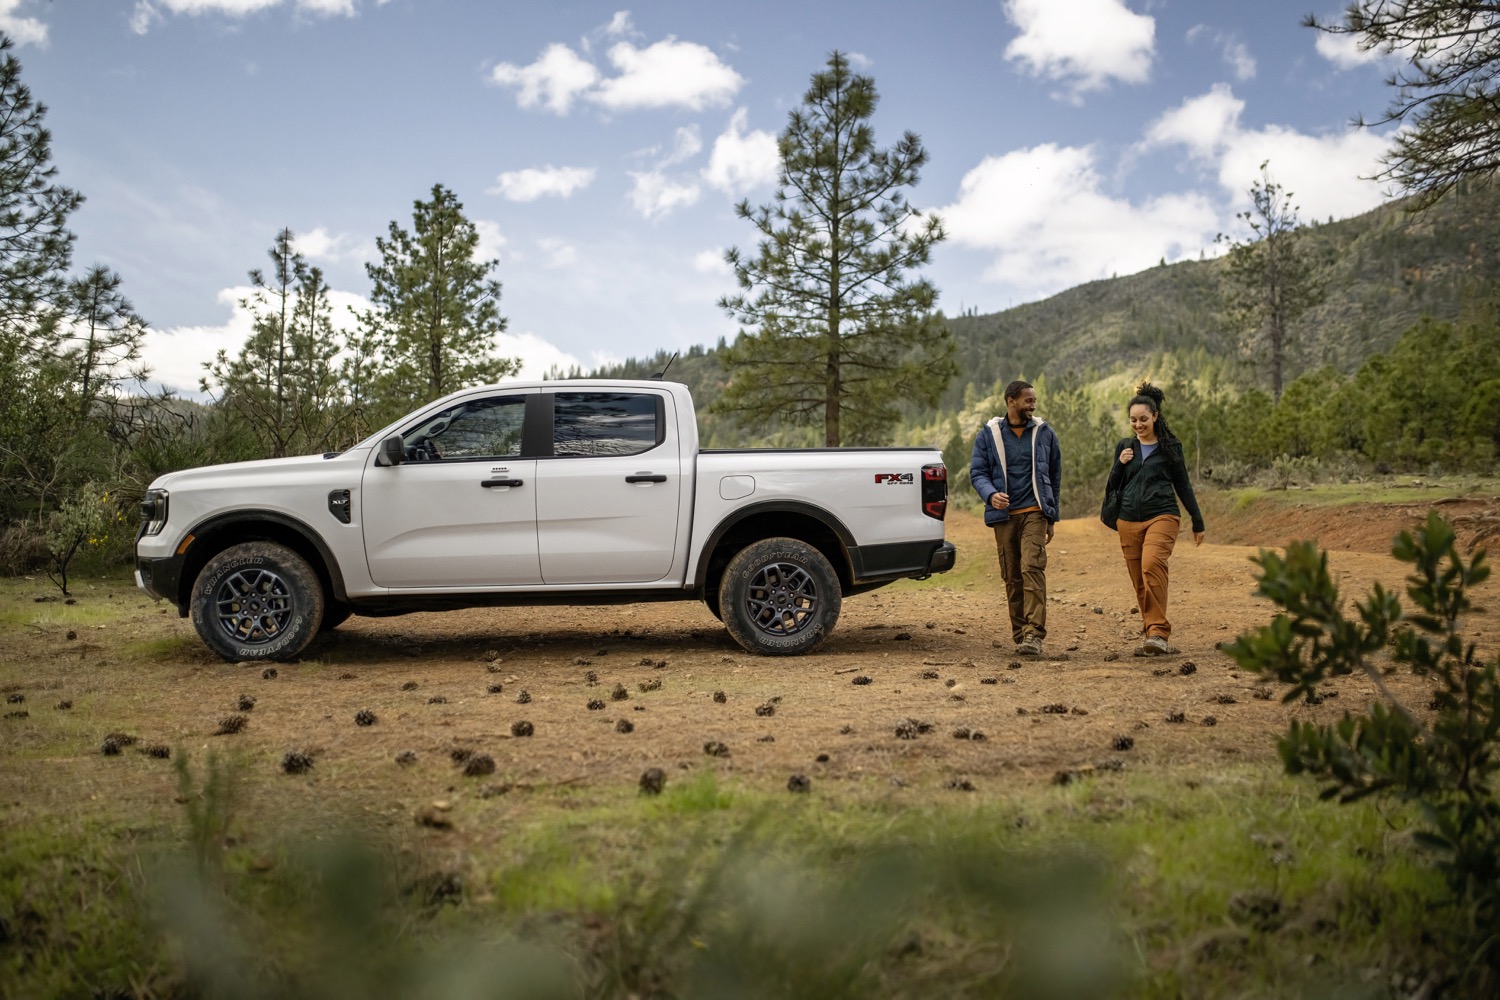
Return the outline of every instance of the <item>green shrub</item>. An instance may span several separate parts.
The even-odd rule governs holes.
[[[1454,899],[1466,911],[1473,939],[1454,943],[1470,952],[1453,958],[1492,986],[1500,972],[1500,804],[1493,784],[1500,771],[1500,690],[1495,667],[1476,658],[1476,647],[1459,633],[1460,620],[1471,610],[1470,590],[1491,574],[1482,549],[1465,565],[1450,525],[1433,511],[1417,534],[1401,533],[1392,554],[1415,567],[1405,589],[1416,610],[1404,615],[1399,598],[1376,584],[1367,599],[1354,605],[1355,619],[1344,617],[1341,595],[1329,572],[1327,556],[1310,541],[1287,547],[1285,557],[1264,550],[1255,560],[1262,569],[1258,591],[1284,609],[1269,625],[1243,634],[1225,650],[1244,668],[1288,685],[1285,701],[1315,697],[1319,684],[1331,677],[1359,672],[1369,677],[1384,697],[1361,714],[1346,713],[1336,726],[1293,721],[1278,745],[1287,773],[1308,775],[1326,782],[1321,795],[1347,803],[1378,795],[1417,804],[1421,818],[1415,840],[1433,853]],[[1402,668],[1431,681],[1435,693],[1425,713],[1401,703],[1384,683],[1384,677]]]
[[[1270,488],[1284,490],[1293,485],[1304,485],[1313,483],[1318,479],[1319,461],[1311,456],[1291,456],[1283,454],[1273,460],[1266,474]]]
[[[114,503],[108,490],[93,482],[87,482],[63,501],[59,510],[51,514],[45,536],[51,558],[47,565],[47,575],[60,589],[64,595],[68,595],[68,571],[75,558],[83,551],[108,547],[112,531],[117,535],[128,531],[123,514]]]

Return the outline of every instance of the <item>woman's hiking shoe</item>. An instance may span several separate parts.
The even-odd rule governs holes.
[[[1139,650],[1139,654],[1148,656],[1168,654],[1172,651],[1166,638],[1159,635],[1151,635],[1146,638]]]
[[[1028,636],[1017,645],[1016,649],[1017,655],[1028,656],[1041,656],[1043,651],[1041,640],[1034,636]]]

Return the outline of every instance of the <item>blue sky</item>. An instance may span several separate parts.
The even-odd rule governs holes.
[[[1261,163],[1294,195],[1304,221],[1348,217],[1378,205],[1389,193],[1370,180],[1391,130],[1352,130],[1354,115],[1378,116],[1387,103],[1382,60],[1299,25],[1304,14],[1337,15],[1334,0],[1018,0],[852,0],[539,4],[491,0],[0,0],[0,25],[16,42],[24,80],[47,107],[59,180],[87,196],[73,220],[76,270],[100,262],[122,274],[124,291],[151,326],[146,353],[160,380],[195,395],[202,362],[222,347],[236,352],[250,329],[238,302],[279,229],[288,226],[344,304],[361,305],[370,285],[363,267],[392,220],[410,229],[412,204],[439,182],[456,192],[498,266],[509,329],[500,346],[538,376],[552,364],[593,364],[733,338],[737,327],[714,303],[734,286],[722,250],[754,247],[754,229],[733,215],[735,201],[768,202],[774,192],[775,137],[834,48],[874,78],[882,99],[873,122],[881,146],[911,129],[921,136],[931,158],[908,200],[943,217],[949,234],[928,270],[946,312],[1001,310],[1094,279],[1212,253],[1217,233],[1233,232]]]

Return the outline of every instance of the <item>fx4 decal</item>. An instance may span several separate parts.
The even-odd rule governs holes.
[[[905,484],[909,485],[914,483],[914,473],[875,473],[874,480],[877,485],[900,485]]]

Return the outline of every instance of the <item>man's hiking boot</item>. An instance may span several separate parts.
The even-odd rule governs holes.
[[[1037,657],[1041,656],[1043,651],[1041,640],[1035,636],[1028,636],[1017,645],[1016,649],[1017,655]]]

